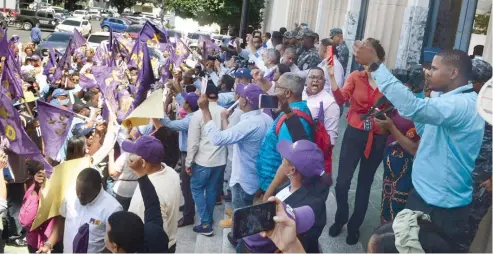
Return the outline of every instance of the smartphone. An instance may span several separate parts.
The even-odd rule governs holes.
[[[327,64],[328,66],[332,66],[334,65],[333,58],[334,53],[333,48],[333,46],[328,46],[327,49],[325,56],[326,62],[327,60]]]
[[[267,95],[261,94],[259,97],[259,108],[270,108],[270,109],[274,108],[278,108],[279,104],[279,100],[277,96]]]
[[[10,168],[7,167],[3,169],[3,173],[5,181],[10,182],[14,182],[14,179],[13,174],[10,169]]]
[[[275,227],[275,223],[273,219],[276,213],[276,206],[275,202],[268,202],[259,204],[242,208],[236,209],[233,214],[233,227],[232,229],[234,239],[240,239],[244,237],[273,229]]]

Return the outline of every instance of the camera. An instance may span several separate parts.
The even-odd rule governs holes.
[[[422,90],[424,86],[424,75],[423,66],[420,64],[412,64],[410,65],[409,65],[408,69],[395,69],[391,72],[396,78],[404,84],[407,84],[411,86],[411,90],[414,92],[417,90]]]

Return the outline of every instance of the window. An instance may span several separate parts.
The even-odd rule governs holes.
[[[46,13],[46,17],[50,19],[53,19],[54,18],[52,13]]]
[[[88,42],[93,43],[98,43],[98,44],[105,40],[108,40],[109,38],[108,36],[104,35],[92,35],[88,38]]]
[[[83,24],[84,25],[88,25],[88,21],[83,21],[82,25]]]
[[[120,24],[124,24],[125,23],[121,20],[116,20],[116,23]]]
[[[140,32],[140,31],[142,28],[142,26],[131,26],[127,28],[126,31],[126,32],[131,33],[136,33]]]
[[[70,38],[70,34],[68,33],[53,33],[48,36],[47,41],[62,42],[68,42],[69,38]]]
[[[109,22],[114,23],[116,23],[116,20],[111,18],[110,17]]]
[[[48,13],[39,11],[38,13],[37,11],[37,16],[40,17],[45,17],[48,15],[46,14]]]
[[[76,20],[65,20],[61,23],[64,25],[73,26],[79,27],[81,24],[81,22]]]

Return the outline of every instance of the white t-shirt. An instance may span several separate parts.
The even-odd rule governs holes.
[[[113,197],[102,189],[100,191],[97,197],[90,203],[85,206],[81,205],[74,189],[74,190],[67,194],[60,208],[60,213],[65,219],[63,242],[64,248],[64,253],[73,253],[73,244],[74,238],[77,234],[80,227],[86,223],[89,223],[89,240],[87,253],[101,253],[105,248],[104,237],[105,239],[107,221],[110,215],[116,212],[123,210],[119,202]]]
[[[118,158],[115,162],[115,170],[120,173],[119,177],[116,179],[113,187],[113,191],[120,196],[127,198],[131,198],[133,195],[138,184],[138,178],[130,167],[129,168],[128,161],[129,153],[123,152]]]
[[[290,185],[287,186],[280,191],[275,195],[276,197],[277,198],[282,201],[286,200],[292,193],[290,190]]]
[[[175,170],[163,163],[162,164],[163,170],[147,175],[154,186],[160,202],[161,214],[164,222],[163,227],[169,238],[169,247],[172,247],[176,242],[176,238],[178,223],[180,216],[179,208],[180,204],[181,194],[180,179]],[[137,187],[132,198],[128,211],[135,213],[144,221],[145,208],[141,192],[139,187]]]

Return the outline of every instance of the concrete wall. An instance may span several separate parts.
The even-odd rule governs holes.
[[[317,25],[312,27],[320,34],[320,38],[325,38],[329,37],[330,30],[333,28],[343,28],[346,14],[348,9],[348,1],[338,0],[320,0],[319,3],[317,17]]]

